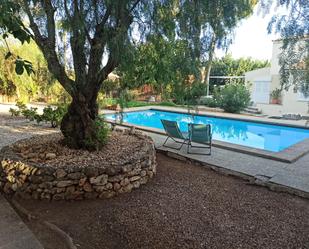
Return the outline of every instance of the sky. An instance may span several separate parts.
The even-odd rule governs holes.
[[[268,24],[270,20],[274,13],[272,10],[268,15],[264,16],[259,12],[259,7],[257,6],[254,11],[253,15],[246,19],[242,20],[242,21],[235,31],[235,36],[232,44],[229,48],[228,53],[231,53],[234,58],[245,57],[251,57],[257,59],[270,60],[272,53],[272,40],[273,40],[279,37],[273,34],[268,34],[267,29]],[[224,56],[225,52],[220,50],[216,51],[216,56],[219,57]]]

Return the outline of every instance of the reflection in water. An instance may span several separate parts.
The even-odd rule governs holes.
[[[248,122],[230,119],[218,118],[203,116],[194,116],[187,114],[150,110],[145,110],[147,111],[129,112],[124,114],[123,121],[129,123],[137,125],[161,129],[164,130],[160,120],[163,119],[177,121],[181,131],[188,132],[188,123],[205,124],[210,124],[212,128],[213,138],[217,140],[242,145],[277,152],[286,148],[309,137],[309,130],[305,129],[295,128],[283,126],[279,126],[260,123]],[[115,120],[116,115],[106,115],[106,118]]]

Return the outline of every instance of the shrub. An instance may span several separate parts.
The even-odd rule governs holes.
[[[21,112],[23,116],[27,119],[31,121],[34,121],[36,116],[38,115],[37,112],[37,108],[30,107],[32,108],[28,109],[22,109]]]
[[[199,82],[195,82],[191,87],[187,87],[185,90],[185,94],[184,99],[187,104],[197,104],[198,101],[200,97],[206,95],[207,93],[207,85],[203,83]]]
[[[22,101],[21,102],[20,100],[16,102],[16,105],[19,110],[23,110],[27,109],[27,108],[26,104]]]
[[[105,118],[100,118],[98,117],[95,122],[96,130],[98,139],[101,144],[102,145],[106,144],[108,136],[110,130],[107,124],[104,119]]]
[[[215,98],[218,103],[219,107],[223,109],[224,111],[234,113],[238,113],[244,109],[249,105],[250,101],[250,93],[249,91],[244,84],[240,83],[236,83],[234,84],[230,84],[226,85],[222,88],[218,89],[215,90]]]
[[[59,106],[55,109],[54,109],[50,106],[48,106],[43,109],[43,113],[39,118],[38,116],[37,122],[45,121],[46,122],[50,122],[51,126],[54,128],[59,126],[63,117],[67,111],[67,107],[65,106]]]
[[[13,116],[18,117],[20,114],[20,110],[14,109],[15,108],[10,108],[9,111],[10,112],[12,117],[15,117]]]
[[[18,110],[11,108],[9,110],[12,116],[18,116],[21,114],[27,119],[31,121],[35,120],[38,124],[44,121],[45,123],[49,122],[50,123],[52,128],[58,127],[63,117],[67,111],[67,106],[63,105],[60,105],[55,108],[48,106],[43,109],[43,114],[41,115],[37,113],[37,108],[30,107],[32,108],[28,109],[25,104],[19,101],[15,104],[18,108]]]
[[[98,149],[102,148],[102,146],[106,144],[108,140],[108,136],[110,131],[110,129],[104,119],[105,118],[97,117],[97,119],[95,121],[95,129],[97,142],[91,139],[87,139],[85,142],[86,145],[94,150],[98,150]]]
[[[112,98],[103,97],[98,100],[98,104],[100,108],[106,108],[108,106],[113,105],[117,103],[117,100]]]
[[[204,105],[210,107],[218,107],[218,105],[217,100],[213,97],[208,97],[204,96],[206,97],[201,97],[199,101],[199,104]]]
[[[163,106],[176,106],[176,104],[171,101],[164,101],[159,103],[158,104],[158,105]]]

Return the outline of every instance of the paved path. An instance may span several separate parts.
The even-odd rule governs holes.
[[[43,249],[43,247],[28,228],[3,196],[0,193],[0,218],[1,216],[0,223],[0,249]]]
[[[3,196],[0,193],[0,249],[43,249],[43,247],[28,228]],[[28,122],[24,120],[14,120],[0,115],[0,149],[5,146],[20,139],[25,138],[32,136],[36,134],[44,134],[51,131],[50,129],[34,127],[33,125]]]
[[[265,185],[274,190],[283,191],[309,198],[309,153],[293,163],[285,163],[233,151],[213,147],[211,156],[207,156],[187,154],[185,145],[180,151],[161,146],[162,145],[166,137],[155,133],[146,133],[152,137],[158,150],[166,152],[175,157],[186,158],[192,159],[223,173],[242,177],[261,185]],[[173,146],[173,144],[171,143],[167,145]]]

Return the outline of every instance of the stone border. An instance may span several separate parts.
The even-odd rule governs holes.
[[[12,146],[7,146],[2,148],[0,157],[1,161],[0,168],[0,189],[7,194],[15,194],[19,197],[28,199],[65,200],[75,200],[99,198],[110,198],[119,194],[130,192],[144,184],[156,174],[156,151],[152,139],[146,135],[136,132],[132,135],[140,137],[146,142],[141,144],[142,148],[133,160],[124,164],[112,165],[108,168],[92,167],[67,167],[57,168],[27,162],[23,162],[22,158],[13,151]]]
[[[309,138],[308,138],[285,149],[279,152],[273,152],[261,149],[249,147],[221,141],[213,140],[213,146],[216,147],[238,152],[244,153],[250,155],[261,157],[268,159],[279,161],[287,163],[292,163],[296,161],[303,156],[309,153]],[[138,129],[143,131],[156,133],[162,135],[166,135],[165,132],[159,129],[142,126],[134,125],[130,123],[125,122],[121,124],[115,122],[107,119],[106,121],[109,123],[118,125],[126,127],[135,127]],[[309,129],[309,127],[301,127],[289,125],[285,125],[274,123],[268,123],[260,121],[259,122],[250,120],[224,117],[221,117],[224,119],[231,119],[244,121],[249,122],[254,122],[268,124],[272,124],[281,126],[285,126],[297,128]],[[221,118],[215,115],[209,115],[197,114],[203,116],[209,116],[217,118]],[[153,110],[166,111],[162,110],[153,108],[145,109],[146,110]],[[127,111],[130,112],[136,112],[140,110],[136,110],[134,111]],[[176,112],[169,110],[165,112]],[[185,114],[185,112],[178,112]],[[107,114],[113,114],[112,112]]]
[[[244,173],[222,167],[197,160],[198,159],[189,158],[174,152],[167,150],[157,148],[157,152],[178,160],[197,164],[207,168],[215,171],[221,174],[229,176],[233,176],[247,181],[251,184],[266,187],[273,191],[287,193],[295,195],[304,198],[309,199],[309,192],[303,191],[298,189],[272,182],[270,178],[265,176],[261,175],[252,176]]]

